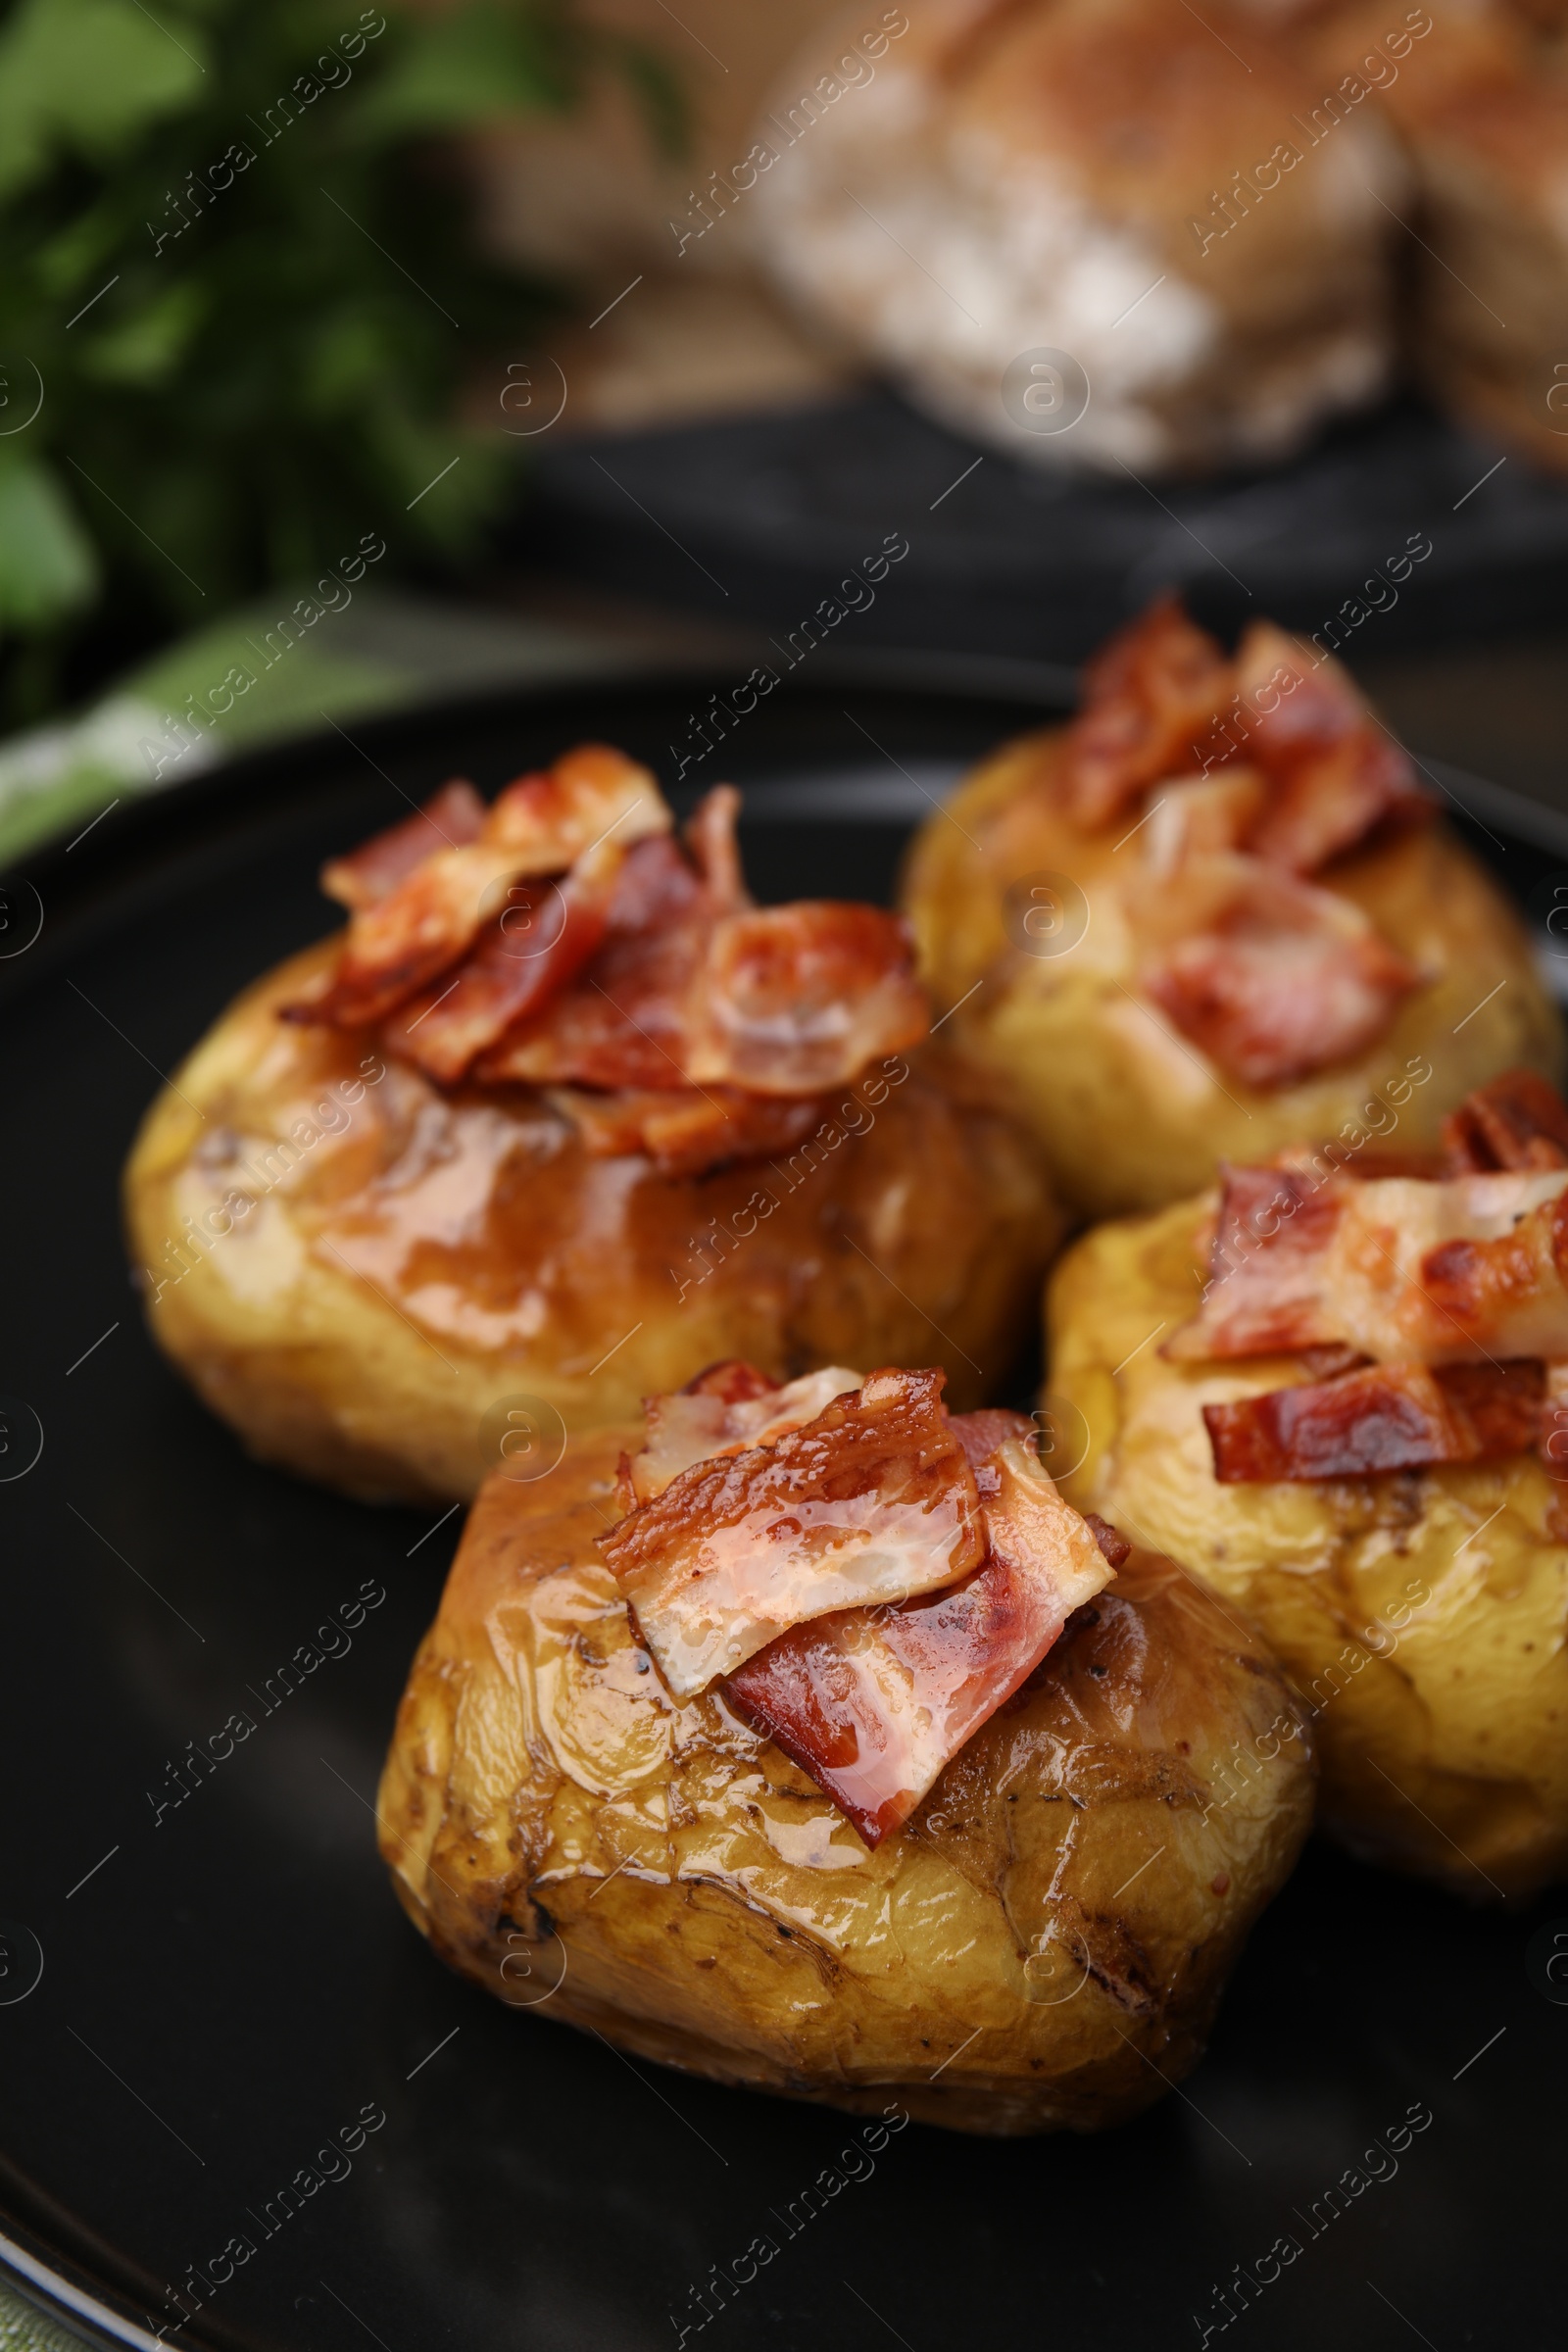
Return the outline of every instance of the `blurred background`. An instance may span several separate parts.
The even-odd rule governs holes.
[[[845,9],[813,0],[292,0],[262,10],[212,0],[19,0],[0,11],[0,860],[289,730],[507,680],[612,674],[679,659],[765,659],[768,642],[917,656],[923,677],[1063,679],[1105,631],[1167,586],[1224,633],[1265,612],[1340,651],[1418,747],[1568,810],[1560,747],[1568,708],[1568,102],[1556,0],[1469,0],[1461,9],[1256,0],[931,0]],[[872,594],[862,567],[901,543]]]

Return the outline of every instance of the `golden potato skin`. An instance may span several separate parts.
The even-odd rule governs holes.
[[[1540,983],[1516,913],[1441,822],[1343,859],[1313,879],[1362,907],[1388,942],[1436,979],[1405,999],[1383,1035],[1359,1060],[1264,1093],[1215,1070],[1136,993],[1139,943],[1106,888],[1140,853],[1124,823],[1088,835],[1068,822],[1051,797],[1064,734],[1059,728],[1021,738],[991,757],[921,829],[908,856],[902,897],[916,931],[922,974],[939,1009],[960,1004],[944,1034],[1002,1089],[1001,1100],[1034,1130],[1067,1204],[1092,1217],[1160,1206],[1207,1183],[1221,1158],[1261,1160],[1287,1142],[1336,1135],[1378,1089],[1425,1058],[1434,1070],[1403,1113],[1402,1140],[1419,1147],[1437,1142],[1439,1120],[1475,1086],[1519,1063],[1558,1082],[1564,1067],[1563,1024]],[[1071,951],[1054,958],[1023,954],[1006,932],[1004,901],[1010,884],[1045,871],[1070,877],[1091,909],[1087,933]]]
[[[1062,1487],[1079,1508],[1100,1510],[1137,1540],[1163,1548],[1257,1624],[1293,1684],[1312,1708],[1322,1764],[1321,1821],[1361,1857],[1436,1881],[1472,1900],[1530,1891],[1568,1865],[1568,1550],[1552,1534],[1552,1503],[1562,1493],[1534,1457],[1365,1479],[1227,1486],[1215,1482],[1201,1405],[1259,1394],[1304,1378],[1299,1360],[1285,1356],[1210,1365],[1166,1362],[1157,1343],[1193,1311],[1205,1258],[1210,1196],[1145,1217],[1103,1225],[1080,1241],[1062,1261],[1049,1290],[1050,1390],[1085,1416],[1088,1453]]]
[[[956,1756],[910,1823],[872,1852],[811,1781],[710,1693],[677,1708],[640,1647],[595,1540],[614,1517],[614,1464],[642,1436],[631,1425],[573,1441],[559,1471],[529,1487],[495,1474],[481,1490],[433,1625],[415,1661],[380,1788],[380,1844],[408,1912],[448,1963],[505,2000],[598,2032],[635,2054],[719,2080],[846,2108],[880,2109],[892,2094],[920,2119],[990,2134],[1100,2127],[1141,2110],[1196,2062],[1224,1979],[1254,1918],[1288,1874],[1310,1822],[1313,1770],[1306,1737],[1266,1737],[1292,1704],[1267,1655],[1167,1562],[1137,1555],[1072,1624],[1037,1677]]]
[[[154,1336],[256,1455],[369,1498],[468,1499],[499,1455],[481,1450],[481,1421],[499,1398],[534,1396],[575,1431],[621,1419],[720,1357],[745,1356],[781,1380],[826,1363],[920,1365],[946,1349],[954,1409],[969,1407],[1005,1376],[1028,1327],[1029,1298],[1063,1230],[1029,1139],[980,1099],[984,1085],[928,1047],[876,1105],[869,1073],[829,1102],[857,1094],[864,1130],[805,1163],[745,1162],[699,1176],[660,1177],[645,1158],[591,1159],[571,1127],[521,1089],[441,1093],[407,1065],[380,1061],[362,1040],[276,1019],[336,950],[329,941],[282,965],[230,1006],[152,1106],[126,1167],[125,1198],[132,1258],[154,1276],[146,1297]],[[338,1133],[319,1136],[239,1220],[222,1207],[240,1169],[281,1171],[277,1141],[319,1130],[314,1108],[339,1088],[361,1091]],[[232,1228],[202,1248],[182,1237],[207,1214]],[[779,1203],[760,1219],[746,1206],[763,1181]]]

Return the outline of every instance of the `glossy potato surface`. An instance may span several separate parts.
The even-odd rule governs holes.
[[[1360,906],[1387,941],[1433,978],[1406,998],[1383,1035],[1356,1060],[1264,1093],[1216,1068],[1136,990],[1141,944],[1113,890],[1140,852],[1135,813],[1106,831],[1083,834],[1053,804],[1048,786],[1060,759],[1061,729],[1004,746],[965,782],[945,812],[926,821],[909,854],[902,899],[916,930],[922,974],[939,1009],[960,1004],[944,1034],[1002,1088],[1002,1100],[1038,1135],[1064,1200],[1093,1217],[1166,1204],[1208,1182],[1221,1158],[1261,1160],[1287,1142],[1332,1136],[1424,1059],[1433,1070],[1402,1111],[1401,1142],[1435,1144],[1441,1118],[1470,1090],[1514,1064],[1536,1068],[1555,1083],[1563,1075],[1563,1026],[1541,984],[1519,919],[1475,860],[1440,823],[1343,858],[1313,880]],[[1089,915],[1082,939],[1061,955],[1026,954],[1007,891],[1040,876],[1063,877],[1083,898],[1068,901],[1068,931]]]
[[[1085,1418],[1065,1434],[1073,1449],[1089,1446],[1079,1471],[1059,1483],[1079,1508],[1100,1510],[1137,1540],[1161,1546],[1255,1622],[1312,1712],[1322,1764],[1321,1822],[1362,1857],[1436,1880],[1473,1900],[1530,1890],[1568,1868],[1568,1549],[1552,1532],[1566,1492],[1532,1455],[1495,1463],[1322,1482],[1218,1485],[1200,1408],[1300,1381],[1300,1361],[1287,1356],[1215,1364],[1166,1362],[1157,1343],[1195,1308],[1211,1198],[1102,1227],[1074,1245],[1050,1286],[1050,1389]]]
[[[151,1107],[127,1166],[125,1192],[132,1257],[149,1276],[145,1301],[157,1340],[257,1455],[369,1497],[469,1498],[505,1445],[551,1456],[565,1433],[619,1420],[719,1357],[743,1356],[781,1380],[825,1363],[917,1365],[946,1354],[954,1409],[974,1405],[1005,1376],[1029,1322],[1029,1298],[1063,1231],[1031,1143],[931,1048],[895,1059],[903,1082],[863,1078],[823,1100],[837,1142],[694,1176],[659,1176],[644,1157],[590,1158],[572,1126],[524,1089],[439,1091],[410,1066],[382,1060],[363,1040],[276,1019],[336,949],[326,942],[275,970],[228,1009]],[[255,1201],[238,1215],[224,1205],[237,1189]]]
[[[1266,1736],[1291,1704],[1271,1661],[1169,1563],[1137,1555],[1073,1621],[1037,1675],[952,1761],[908,1825],[872,1851],[811,1781],[710,1693],[676,1707],[642,1648],[595,1540],[613,1519],[615,1460],[642,1441],[634,1426],[575,1441],[555,1477],[524,1486],[497,1473],[482,1490],[403,1701],[379,1794],[380,1842],[405,1906],[444,1959],[505,2001],[599,2032],[635,2054],[728,2082],[846,2107],[881,2108],[892,2094],[916,2117],[985,2133],[1097,2128],[1144,2108],[1196,2061],[1226,1974],[1254,1917],[1286,1878],[1309,1824],[1313,1771],[1305,1739]]]

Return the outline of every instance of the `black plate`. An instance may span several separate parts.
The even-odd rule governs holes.
[[[1204,2066],[1153,2114],[1110,2137],[984,2144],[910,2126],[871,2158],[854,2122],[632,2065],[596,2040],[489,2001],[439,1967],[397,1909],[373,1847],[370,1802],[405,1667],[433,1608],[459,1522],[352,1506],[251,1464],[152,1351],[125,1280],[115,1200],[119,1167],[153,1086],[245,980],[324,926],[314,866],[457,766],[486,786],[587,732],[661,760],[710,679],[498,699],[311,740],[117,814],[31,872],[45,914],[37,942],[0,965],[0,1084],[9,1106],[0,1385],[42,1424],[42,1456],[0,1488],[7,1632],[0,1968],[0,2252],[24,2289],[105,2342],[175,2341],[215,2352],[645,2351],[697,2341],[706,2280],[713,2345],[1150,2347],[1199,2344],[1242,2264],[1245,2341],[1274,2347],[1556,2344],[1567,2011],[1544,1969],[1554,1926],[1568,1952],[1568,1896],[1514,1913],[1477,1912],[1314,1851],[1253,1937]],[[754,788],[748,849],[763,890],[886,891],[910,817],[958,762],[1042,709],[835,668],[825,654],[812,675],[763,704],[730,740],[724,765]],[[1524,897],[1568,856],[1539,811],[1464,785],[1490,831],[1473,835]],[[367,1584],[386,1594],[299,1690],[268,1709],[268,1678]],[[259,1729],[175,1807],[169,1768],[243,1707]],[[746,2284],[713,2285],[760,2236],[778,2249]],[[0,1468],[24,1464],[34,1424],[13,1407]],[[1301,2250],[1271,2279],[1269,2248],[1284,2236]],[[12,941],[33,901],[12,890]],[[196,2316],[173,2333],[182,2283]],[[1398,2146],[1409,2110],[1432,2121]]]
[[[1076,662],[1160,589],[1180,589],[1200,618],[1228,635],[1257,613],[1360,653],[1560,626],[1568,612],[1568,488],[1408,398],[1339,425],[1285,466],[1185,484],[1025,466],[950,433],[885,391],[797,410],[563,442],[544,457],[517,554],[609,588],[758,621],[783,641],[893,533],[907,540],[913,559],[846,593],[856,612],[836,626],[857,646],[879,643]],[[1430,551],[1405,572],[1378,578],[1408,544]]]

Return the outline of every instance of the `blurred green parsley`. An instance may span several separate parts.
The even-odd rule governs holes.
[[[478,125],[573,107],[600,72],[619,74],[643,100],[655,135],[679,140],[678,97],[654,52],[582,24],[569,0],[448,0],[434,8],[310,0],[16,0],[0,13],[0,719],[30,718],[60,694],[66,655],[89,631],[109,642],[123,618],[130,651],[271,583],[291,583],[378,531],[403,568],[471,551],[499,510],[521,444],[458,421],[458,396],[481,360],[518,352],[560,292],[501,270],[476,251],[464,174],[442,142]]]

